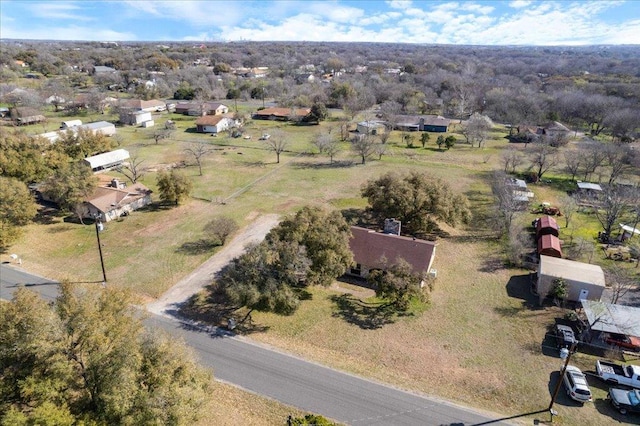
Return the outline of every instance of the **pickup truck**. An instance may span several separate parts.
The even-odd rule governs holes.
[[[640,366],[630,365],[624,366],[599,360],[596,363],[596,370],[599,377],[603,380],[609,383],[624,385],[640,389]]]

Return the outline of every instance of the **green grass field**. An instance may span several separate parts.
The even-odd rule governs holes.
[[[339,301],[340,292],[333,289],[311,288],[312,300],[305,301],[294,315],[287,317],[255,313],[253,321],[268,328],[266,332],[252,334],[252,338],[332,366],[423,393],[445,397],[468,405],[509,416],[542,409],[550,402],[549,376],[561,366],[559,358],[542,354],[541,346],[547,326],[564,313],[558,308],[532,308],[526,280],[528,270],[504,269],[502,248],[483,221],[492,199],[488,179],[492,170],[500,167],[500,153],[507,145],[502,128],[495,131],[483,150],[460,143],[448,151],[438,151],[434,133],[427,147],[407,148],[395,134],[385,155],[361,165],[358,156],[350,152],[346,142],[332,165],[326,156],[315,154],[309,143],[318,132],[325,132],[335,123],[325,122],[319,126],[297,127],[275,122],[251,121],[245,128],[251,139],[216,137],[191,132],[194,119],[165,113],[155,121],[160,126],[171,117],[178,127],[171,139],[156,144],[150,137],[153,129],[118,127],[122,147],[138,154],[149,171],[141,181],[154,190],[157,170],[185,161],[187,166],[180,170],[194,182],[193,198],[176,208],[148,208],[108,224],[101,235],[109,285],[128,287],[147,300],[157,297],[214,253],[192,252],[184,248],[201,238],[203,225],[220,214],[234,218],[242,227],[261,213],[291,213],[307,204],[328,205],[338,209],[363,208],[367,203],[359,194],[363,183],[386,172],[418,170],[447,181],[457,191],[464,192],[470,198],[475,219],[467,228],[449,229],[451,237],[439,240],[434,268],[439,272],[428,309],[418,315],[403,317],[376,329],[367,329]],[[65,221],[63,216],[47,215],[47,223],[39,222],[27,227],[25,235],[10,251],[21,255],[26,269],[52,278],[99,282],[101,274],[94,227]],[[565,402],[555,405],[561,415],[553,423],[565,425],[607,425],[612,421],[603,386],[596,389],[597,403],[581,407]],[[570,228],[561,230],[564,241],[579,237],[592,240],[600,227],[590,214],[578,212]],[[550,182],[530,186],[537,202],[558,203],[564,193],[555,178],[563,179],[560,173]],[[275,126],[285,132],[288,148],[277,165],[275,154],[258,138],[263,132],[272,133]],[[183,150],[189,143],[207,143],[216,150],[204,160],[202,177]],[[586,370],[593,370],[593,358],[576,356],[575,363]],[[535,216],[525,211],[518,219],[527,225]],[[600,253],[594,254],[594,263],[604,262]],[[246,420],[246,424],[268,424],[253,420]],[[220,409],[235,410],[233,403]]]

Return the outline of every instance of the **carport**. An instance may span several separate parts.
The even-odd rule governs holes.
[[[623,334],[636,337],[640,337],[640,308],[597,301],[587,300],[581,300],[583,311],[588,321],[590,330],[610,333]]]

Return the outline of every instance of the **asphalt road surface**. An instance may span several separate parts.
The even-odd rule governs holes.
[[[442,400],[428,398],[344,373],[256,344],[245,338],[232,336],[215,328],[206,330],[163,316],[152,315],[145,321],[149,325],[158,327],[183,340],[194,349],[202,364],[213,369],[216,378],[272,399],[352,425],[447,425],[454,426],[489,424],[503,425],[507,423]],[[12,266],[0,265],[0,298],[10,299],[17,286],[22,284],[38,292],[47,300],[53,300],[57,293],[57,285],[50,280],[32,275]]]

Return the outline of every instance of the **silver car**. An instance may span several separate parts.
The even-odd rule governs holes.
[[[585,376],[580,369],[571,365],[567,365],[563,381],[568,396],[575,401],[583,403],[592,401],[592,395]]]

